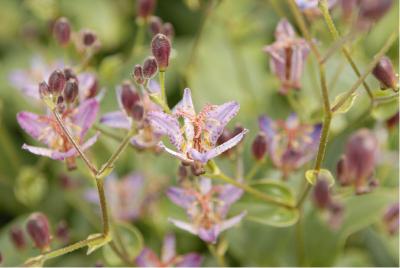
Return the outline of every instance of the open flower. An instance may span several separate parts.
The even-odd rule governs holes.
[[[117,87],[116,92],[118,102],[120,110],[108,113],[102,116],[100,120],[101,123],[113,128],[132,129],[134,122],[139,133],[131,139],[131,143],[136,147],[140,149],[151,148],[158,149],[157,145],[160,140],[161,135],[155,132],[151,124],[150,123],[148,114],[152,111],[162,111],[161,107],[155,104],[150,100],[149,93],[144,92],[141,96],[131,84],[124,84],[121,86]],[[156,93],[160,91],[158,84],[154,81],[150,81],[150,89],[152,93]]]
[[[189,223],[174,219],[168,219],[176,226],[198,236],[206,242],[215,244],[220,233],[240,222],[242,218],[246,215],[245,211],[229,219],[225,219],[231,205],[239,199],[244,191],[231,185],[212,185],[210,178],[200,178],[198,187],[183,188],[171,187],[167,190],[167,195],[173,203],[185,209],[191,223]]]
[[[137,219],[142,214],[144,207],[143,207],[148,201],[145,190],[145,182],[143,176],[138,173],[132,173],[119,180],[114,174],[105,179],[105,190],[111,214],[114,219],[122,221],[128,221]],[[85,193],[86,199],[93,203],[99,204],[99,198],[96,190],[92,189]]]
[[[280,93],[287,94],[290,89],[301,89],[301,77],[303,70],[305,61],[309,53],[309,46],[305,40],[301,38],[297,38],[294,30],[291,24],[286,19],[282,19],[276,27],[275,34],[276,41],[272,44],[264,47],[263,51],[270,55],[270,65],[273,73],[277,76],[281,83]]]
[[[155,252],[149,248],[145,247],[137,258],[135,263],[140,267],[200,267],[203,259],[202,256],[196,253],[190,253],[183,255],[176,255],[176,240],[174,235],[169,234],[165,236],[163,246],[161,252],[161,258],[159,258]]]
[[[25,144],[21,147],[32,153],[43,156],[49,157],[56,160],[65,160],[69,169],[75,168],[75,158],[77,157],[78,153],[60,127],[52,114],[39,115],[34,113],[24,111],[17,114],[17,120],[20,126],[33,138],[47,145],[47,147],[38,147]],[[94,144],[97,141],[98,133],[84,142],[84,138],[87,132],[94,123],[99,107],[98,101],[94,99],[89,99],[80,104],[78,107],[68,107],[60,114],[66,127],[70,132],[77,143],[80,144],[82,149],[85,150]]]
[[[321,124],[311,125],[305,124],[301,124],[296,114],[291,114],[286,121],[280,120],[273,121],[273,120],[266,116],[261,116],[259,119],[259,127],[266,137],[268,152],[273,164],[282,171],[285,177],[292,171],[300,167],[313,158],[317,150],[321,133]]]
[[[193,105],[190,89],[186,88],[182,99],[175,107],[171,115],[160,111],[151,111],[148,116],[151,124],[155,129],[155,131],[163,135],[167,135],[171,143],[177,148],[178,152],[168,148],[160,141],[160,145],[166,151],[186,163],[191,164],[195,162],[205,164],[209,160],[219,155],[238,144],[241,141],[248,130],[244,129],[237,135],[220,145],[216,146],[218,140],[227,124],[239,111],[239,104],[234,101],[225,103],[221,105],[206,105],[197,115]],[[183,128],[181,128],[178,118],[183,118]]]

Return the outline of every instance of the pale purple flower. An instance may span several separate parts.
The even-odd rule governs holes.
[[[248,130],[244,129],[238,134],[224,143],[217,146],[217,142],[227,124],[239,111],[239,104],[234,101],[228,102],[221,105],[206,105],[197,115],[193,105],[190,89],[186,88],[182,99],[174,108],[172,114],[168,114],[160,111],[151,111],[148,116],[151,124],[159,134],[168,136],[170,142],[176,147],[177,151],[167,148],[161,141],[160,145],[166,151],[184,162],[192,164],[195,163],[205,164],[209,160],[219,155],[235,146],[241,141]],[[179,118],[183,118],[183,128],[179,122]]]
[[[131,143],[136,147],[140,149],[151,148],[158,149],[158,144],[160,140],[161,135],[155,132],[149,120],[148,114],[152,111],[160,111],[163,109],[157,105],[150,100],[149,93],[145,92],[141,95],[138,105],[143,108],[143,114],[142,118],[138,121],[133,118],[127,112],[124,108],[122,102],[122,88],[120,85],[116,90],[117,99],[119,106],[120,110],[107,113],[101,117],[100,122],[103,124],[113,128],[118,128],[130,130],[135,123],[138,133],[131,139]],[[151,80],[149,88],[152,91],[150,92],[155,94],[160,92],[159,85],[155,82]]]
[[[40,147],[24,144],[22,148],[32,153],[43,156],[49,157],[56,160],[66,160],[67,166],[72,170],[75,166],[75,159],[78,155],[78,153],[60,127],[52,114],[39,115],[34,113],[24,111],[17,114],[17,120],[19,124],[32,138],[45,144],[48,147]],[[91,146],[97,141],[98,133],[84,142],[84,138],[87,132],[96,120],[96,116],[99,109],[99,102],[93,98],[85,101],[75,108],[67,108],[60,114],[63,120],[65,125],[69,130],[75,140],[80,144],[82,149],[85,150]]]
[[[198,187],[183,188],[175,187],[170,187],[167,191],[167,195],[173,203],[185,209],[190,222],[186,222],[174,219],[168,219],[176,226],[198,236],[204,241],[210,243],[216,243],[218,237],[220,233],[240,222],[242,218],[246,215],[245,211],[231,218],[226,219],[230,206],[242,196],[243,190],[231,185],[212,185],[210,178],[201,177],[199,181]]]
[[[281,83],[280,93],[287,94],[290,89],[301,89],[301,78],[305,62],[310,50],[306,40],[301,38],[297,38],[294,30],[291,24],[285,19],[281,19],[276,28],[275,33],[276,41],[272,44],[264,47],[262,50],[270,55],[270,64],[272,72],[277,76]]]
[[[267,142],[268,153],[274,165],[282,171],[285,177],[292,171],[299,168],[313,158],[317,150],[321,133],[321,124],[311,125],[299,123],[300,122],[296,114],[291,114],[286,121],[280,120],[273,121],[273,120],[266,116],[261,116],[259,119],[259,126],[261,130],[265,135]]]
[[[174,235],[170,234],[165,236],[161,252],[161,258],[159,258],[155,252],[149,248],[145,247],[137,258],[136,261],[137,266],[142,267],[200,267],[202,262],[203,258],[200,254],[196,253],[190,253],[183,255],[177,255],[176,250],[176,240]]]
[[[142,174],[134,172],[121,179],[119,179],[113,174],[105,179],[105,190],[110,212],[114,219],[122,221],[128,221],[137,219],[142,213],[145,205],[148,206],[148,202],[144,178]],[[85,193],[86,199],[94,203],[99,204],[98,194],[96,190],[92,189]]]

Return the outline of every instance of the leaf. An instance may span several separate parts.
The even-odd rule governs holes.
[[[398,98],[396,98],[392,100],[384,103],[380,103],[374,107],[371,113],[374,118],[378,120],[383,121],[388,119],[394,115],[398,110]]]
[[[93,234],[89,235],[87,239],[89,240],[93,239],[93,241],[89,242],[88,246],[87,255],[91,254],[93,252],[103,246],[110,242],[112,240],[112,236],[110,235],[104,236],[103,234],[99,233],[95,234]]]
[[[317,171],[312,169],[313,170],[307,170],[305,174],[306,179],[311,185],[315,185],[315,184],[317,180],[317,173],[319,177],[327,180],[329,184],[330,188],[331,187],[335,184],[335,180],[333,176],[329,170],[325,169],[320,169],[320,171],[318,173]]]
[[[340,107],[340,108],[335,111],[335,114],[345,113],[350,110],[354,103],[357,96],[358,95],[354,92],[346,99]],[[336,96],[333,102],[332,107],[335,107],[338,103],[342,101],[342,99],[346,96],[347,92],[344,92]]]
[[[114,237],[114,241],[116,249],[123,254],[125,254],[126,260],[133,261],[139,255],[143,247],[143,238],[139,230],[137,230],[134,226],[124,223],[114,223],[112,230],[112,236]],[[123,264],[127,265],[127,263],[123,263],[122,259],[120,258],[110,245],[106,245],[103,249],[103,255],[107,263],[111,266],[121,265]]]
[[[18,200],[23,204],[31,207],[36,205],[40,201],[41,201],[46,192],[47,188],[47,182],[44,176],[38,172],[35,168],[31,167],[25,167],[20,170],[14,188],[15,195]]]
[[[263,224],[278,227],[284,227],[292,225],[296,223],[299,217],[298,210],[289,208],[266,202],[249,194],[245,194],[243,198],[236,204],[234,206],[233,210],[241,211],[246,210],[248,214],[244,219]],[[250,185],[259,191],[274,197],[278,200],[293,206],[295,205],[295,198],[291,190],[284,183],[273,180],[260,180]]]

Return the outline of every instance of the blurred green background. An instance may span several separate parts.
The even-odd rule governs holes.
[[[38,253],[31,245],[24,251],[15,250],[9,239],[9,227],[16,225],[23,226],[27,216],[34,211],[41,211],[47,214],[53,227],[61,220],[67,221],[72,241],[77,241],[101,229],[94,208],[83,199],[83,192],[93,186],[83,164],[79,161],[79,169],[67,175],[80,186],[74,191],[64,190],[59,177],[67,172],[63,164],[49,159],[42,159],[20,149],[23,142],[34,143],[16,123],[16,113],[23,110],[38,112],[39,108],[8,82],[12,70],[29,68],[32,57],[39,55],[49,62],[65,58],[65,53],[55,42],[51,34],[51,22],[61,16],[69,17],[74,29],[90,28],[96,31],[102,43],[102,48],[93,60],[90,68],[98,73],[101,86],[107,90],[101,104],[101,112],[114,111],[117,106],[114,88],[125,79],[129,79],[134,64],[139,63],[149,54],[150,33],[146,38],[142,54],[130,57],[137,29],[135,1],[123,0],[53,0],[0,0],[0,250],[4,260],[0,265],[13,266]],[[171,106],[179,100],[185,86],[192,89],[195,106],[199,108],[206,103],[221,103],[231,100],[239,101],[242,109],[230,127],[238,123],[251,130],[244,143],[244,168],[249,171],[253,162],[249,146],[258,131],[257,117],[263,113],[275,118],[286,118],[293,110],[286,97],[278,94],[279,83],[270,70],[267,57],[261,47],[274,41],[274,28],[280,19],[279,10],[293,22],[285,1],[253,0],[226,0],[212,6],[209,1],[185,0],[158,0],[155,14],[174,25],[176,33],[173,43],[174,52],[167,78],[167,95]],[[336,164],[349,134],[361,127],[368,127],[378,132],[386,131],[380,147],[389,160],[380,162],[375,174],[381,184],[374,192],[363,196],[341,195],[340,189],[335,189],[346,208],[343,225],[337,230],[330,229],[322,215],[313,207],[311,201],[306,203],[303,223],[306,264],[313,266],[399,266],[398,235],[390,236],[382,224],[382,216],[388,205],[398,201],[398,126],[390,130],[385,129],[385,121],[398,111],[397,100],[379,107],[365,121],[353,123],[367,108],[368,98],[360,88],[355,104],[347,114],[335,117],[332,124],[332,132],[324,165],[334,173]],[[196,237],[175,228],[166,221],[169,216],[184,217],[184,213],[167,199],[163,193],[168,185],[176,184],[177,161],[168,156],[136,151],[129,147],[116,165],[116,173],[121,177],[135,170],[143,174],[147,185],[158,189],[159,197],[150,210],[134,224],[142,234],[146,245],[158,250],[163,236],[167,231],[177,233],[179,253],[198,251],[206,257],[203,265],[216,265],[205,244]],[[225,237],[229,243],[226,255],[228,263],[233,266],[298,266],[295,242],[295,226],[277,228],[245,220],[242,224],[226,233]],[[399,27],[398,0],[391,11],[368,32],[357,35],[351,47],[353,58],[362,71],[391,33]],[[303,88],[296,96],[301,105],[302,118],[307,122],[320,122],[322,118],[322,103],[315,60],[312,56],[308,58],[302,81]],[[341,54],[337,52],[328,62],[326,67],[331,101],[341,92],[349,89],[357,79]],[[86,257],[84,249],[47,262],[52,266],[93,266],[98,262],[108,265],[101,249]],[[117,146],[115,141],[102,136],[89,154],[98,166],[105,161]],[[321,51],[326,51],[333,43],[322,18],[317,18],[309,25]],[[303,173],[311,164],[291,176],[288,185],[296,194],[304,178]],[[279,173],[268,163],[258,174],[257,178],[279,179]],[[331,12],[341,32],[348,32],[349,25],[343,22],[340,7]],[[387,54],[398,67],[398,41]],[[220,159],[221,165],[228,174],[234,174],[228,159]],[[370,75],[366,82],[378,93],[380,84]],[[338,79],[334,76],[338,68],[344,68]]]

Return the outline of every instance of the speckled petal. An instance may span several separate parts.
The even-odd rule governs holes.
[[[195,116],[195,111],[193,103],[191,94],[191,90],[189,88],[185,88],[184,91],[182,99],[173,109],[173,112],[176,113],[184,113],[190,116]]]
[[[215,244],[220,233],[221,232],[219,226],[217,225],[215,225],[208,229],[202,228],[199,229],[198,234],[200,238],[204,241],[208,243]]]
[[[33,113],[27,112],[21,112],[17,114],[17,120],[22,129],[23,129],[33,138],[37,140],[41,139],[40,141],[44,142],[44,143],[48,144],[48,142],[40,136],[42,136],[42,132],[45,128],[49,126],[49,123],[44,120],[46,116],[41,116]]]
[[[178,120],[174,117],[165,113],[156,111],[153,111],[148,113],[147,117],[151,125],[156,133],[163,135],[167,135],[171,143],[179,150],[181,149],[183,138],[181,133],[179,124]]]
[[[200,255],[196,253],[190,253],[183,256],[181,261],[177,262],[176,267],[200,267],[202,263],[203,259],[204,258]]]
[[[116,111],[108,113],[107,113],[103,115],[100,119],[100,123],[113,128],[117,128],[130,129],[131,127],[131,122],[124,112],[120,111]]]
[[[195,235],[199,234],[198,233],[196,229],[193,225],[186,222],[185,222],[178,220],[170,218],[169,217],[168,221],[173,224],[177,227],[184,230],[189,232]]]
[[[137,266],[142,267],[158,267],[162,264],[161,263],[158,257],[152,250],[148,248],[144,248],[140,254],[136,259],[136,262]]]
[[[175,157],[179,159],[184,162],[189,164],[194,162],[193,160],[188,158],[185,154],[180,153],[170,149],[167,147],[161,142],[159,142],[158,145],[158,147]]]
[[[171,201],[177,205],[186,209],[190,207],[193,203],[195,201],[195,197],[186,190],[182,188],[174,187],[169,187],[167,190],[166,194]]]
[[[81,131],[80,135],[81,139],[83,138],[86,133],[94,123],[96,119],[97,114],[99,110],[99,104],[97,100],[95,99],[89,99],[85,101],[78,107],[78,111],[77,113],[72,120],[77,125],[81,127]]]
[[[266,136],[268,141],[271,142],[271,141],[275,135],[274,124],[273,120],[266,116],[260,116],[258,120],[260,129]]]
[[[242,219],[247,213],[248,212],[244,211],[238,215],[231,218],[222,222],[220,225],[220,231],[223,232],[223,231],[228,229],[239,223]]]

